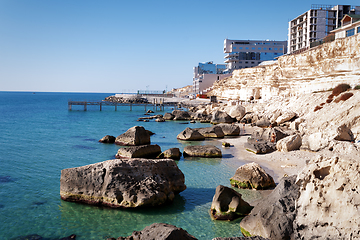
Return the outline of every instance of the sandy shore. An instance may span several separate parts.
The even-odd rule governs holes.
[[[241,125],[241,136],[234,138],[227,138],[218,140],[222,142],[227,142],[233,145],[229,150],[232,156],[224,159],[225,163],[234,168],[234,174],[236,169],[242,165],[247,163],[254,162],[258,163],[261,166],[273,177],[275,182],[278,183],[281,178],[285,175],[291,175],[298,174],[303,168],[308,160],[309,160],[317,154],[313,152],[301,151],[300,150],[288,152],[282,152],[276,151],[271,153],[265,154],[255,154],[246,150],[244,144],[252,132],[252,127],[248,126],[245,127],[245,134]]]

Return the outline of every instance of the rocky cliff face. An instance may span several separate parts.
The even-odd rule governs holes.
[[[233,72],[233,76],[214,83],[214,88],[211,94],[226,99],[236,99],[247,100],[252,96],[256,99],[260,98],[265,100],[277,96],[291,96],[318,91],[327,90],[334,87],[340,83],[348,83],[353,87],[359,84],[360,74],[360,33],[354,36],[334,41],[309,50],[300,54],[281,56],[275,64],[264,66],[260,66],[252,68],[240,69]]]

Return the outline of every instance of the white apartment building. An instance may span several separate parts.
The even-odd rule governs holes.
[[[287,41],[280,41],[258,40],[235,40],[225,39],[224,43],[225,63],[227,63],[228,69],[231,73],[234,69],[248,68],[257,66],[264,61],[274,60],[278,57],[282,55],[287,52]]]
[[[360,14],[360,6],[340,5],[323,5],[313,4],[310,10],[302,14],[289,22],[288,33],[288,55],[297,51],[309,48],[311,43],[324,38],[333,30],[341,26],[341,21],[345,14]]]
[[[343,18],[341,22],[342,22],[341,27],[336,29],[331,32],[335,34],[335,39],[343,38],[352,36],[356,34],[360,33],[360,15],[358,15],[346,14]]]
[[[214,65],[212,61],[208,62],[202,63],[199,63],[197,67],[194,67],[193,86],[193,92],[197,94],[202,94],[206,90],[212,86],[215,81],[223,79],[223,78],[231,76],[232,75],[227,73],[226,64],[215,64]]]

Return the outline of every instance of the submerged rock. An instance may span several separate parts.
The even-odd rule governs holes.
[[[220,185],[216,189],[215,194],[213,198],[210,210],[210,214],[214,219],[219,220],[233,220],[242,216],[246,215],[250,212],[253,207],[243,200],[241,194],[230,188]]]
[[[273,188],[275,187],[275,183],[273,179],[270,175],[266,173],[264,169],[260,167],[260,165],[254,162],[252,163],[246,164],[240,167],[236,170],[235,174],[230,180],[231,185],[235,187],[242,188],[251,188],[259,190],[260,189],[264,189]]]
[[[65,169],[61,171],[60,186],[60,193],[61,199],[68,201],[79,202],[96,205],[104,205],[112,207],[123,207],[130,208],[146,206],[157,206],[173,200],[176,194],[186,189],[184,175],[177,166],[174,160],[168,159],[164,159],[152,160],[136,158],[137,159],[115,159],[80,167]]]
[[[126,132],[120,135],[116,138],[115,143],[119,145],[130,146],[134,146],[150,144],[150,136],[148,132],[146,131],[144,127],[140,126],[134,126],[126,131]]]
[[[131,236],[125,237],[120,237],[116,239],[119,240],[148,240],[152,239],[157,240],[196,240],[196,238],[188,233],[187,231],[181,228],[177,228],[177,227],[169,224],[163,223],[154,223],[151,225],[146,227],[141,231],[134,231]]]
[[[202,146],[186,146],[184,149],[184,154],[183,152],[184,157],[188,157],[186,156],[193,157],[198,157],[213,158],[222,157],[222,153],[220,149],[215,146],[209,145],[206,145]]]

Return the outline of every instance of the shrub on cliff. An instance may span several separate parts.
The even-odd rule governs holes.
[[[333,96],[337,96],[343,92],[348,91],[346,90],[351,89],[351,86],[348,84],[340,84],[334,88],[332,92]]]

